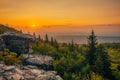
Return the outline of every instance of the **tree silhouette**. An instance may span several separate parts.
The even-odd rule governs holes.
[[[58,51],[59,45],[56,39],[55,38],[54,44],[54,46]]]
[[[54,41],[52,36],[51,39],[51,45],[54,46]]]
[[[38,37],[38,41],[41,41],[41,37],[39,33]]]
[[[88,38],[89,51],[88,52],[87,57],[89,65],[92,66],[95,64],[95,55],[96,49],[97,41],[96,37],[94,33],[94,30],[92,30],[91,34]]]
[[[45,38],[45,42],[48,43],[49,41],[48,35],[46,33]]]
[[[33,35],[36,39],[36,33],[34,31]]]

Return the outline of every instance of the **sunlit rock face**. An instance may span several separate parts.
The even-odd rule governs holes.
[[[59,75],[58,76],[56,71],[47,71],[39,69],[37,67],[29,65],[30,66],[6,66],[5,64],[1,63],[0,64],[0,80],[63,80]]]
[[[5,44],[6,48],[7,48],[11,51],[15,52],[19,54],[24,53],[22,54],[27,54],[29,52],[30,44],[31,43],[35,41],[35,37],[32,36],[28,34],[20,34],[12,32],[7,32],[5,33],[0,35],[0,36],[3,40]]]
[[[37,55],[29,55],[29,58],[28,55],[25,55],[23,62],[24,65],[31,65],[36,66],[40,69],[49,70],[53,70],[53,63],[54,59],[53,58],[49,56]]]

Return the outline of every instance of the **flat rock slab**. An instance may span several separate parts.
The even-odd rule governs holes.
[[[0,71],[0,75],[0,80],[63,80],[58,74],[57,76],[57,72],[53,71],[47,71],[36,68],[38,67],[33,66],[29,65],[31,66],[20,66],[22,67],[14,66],[8,66],[4,65],[4,67],[0,67],[0,70],[2,69],[2,71]],[[25,69],[26,68],[28,69]]]
[[[7,32],[5,33],[0,35],[3,39],[7,39],[7,37],[10,41],[11,39],[18,40],[16,39],[22,40],[31,41],[35,41],[35,37],[31,36],[33,35],[25,34],[20,34],[12,32]]]
[[[26,65],[32,65],[36,66],[41,69],[48,70],[52,70],[53,68],[53,61],[54,61],[52,57],[48,56],[38,55],[29,55],[29,58],[28,55],[25,55],[25,57],[23,61],[23,64]]]

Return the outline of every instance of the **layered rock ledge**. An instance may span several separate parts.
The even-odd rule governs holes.
[[[53,58],[49,56],[47,56],[31,54],[32,52],[32,47],[31,43],[35,41],[36,41],[35,37],[31,35],[27,34],[21,34],[10,32],[6,32],[8,33],[1,34],[0,37],[0,51],[4,49],[4,48],[8,48],[10,51],[15,52],[19,55],[22,54],[24,54],[23,64],[21,65],[16,65],[8,66],[4,64],[5,63],[0,61],[0,80],[63,80],[59,75],[58,76],[56,71],[52,71],[53,69]]]
[[[29,65],[27,66],[7,66],[3,63],[0,63],[0,80],[63,80],[59,75],[58,76],[56,71],[47,71],[39,69],[37,67]]]
[[[19,54],[28,54],[31,48],[31,43],[35,41],[37,39],[33,36],[28,34],[22,34],[11,32],[7,32],[0,35],[0,44],[3,44],[1,45],[0,46],[1,51],[2,49],[7,48],[11,51],[15,52]]]
[[[54,61],[52,57],[48,56],[38,55],[29,55],[29,57],[28,57],[27,53],[26,55],[24,55],[23,65],[31,65],[36,66],[40,69],[49,70],[53,70],[53,61]]]

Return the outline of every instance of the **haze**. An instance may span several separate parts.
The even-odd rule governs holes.
[[[77,27],[81,28],[84,28],[79,26],[84,25],[89,25],[114,24],[120,24],[120,10],[119,3],[120,5],[120,0],[0,0],[0,23],[3,24],[7,24],[13,27],[18,29],[22,29],[27,32],[28,31],[33,32],[39,28],[39,29],[43,30],[45,26],[57,25],[72,25],[72,27],[70,28],[67,26],[63,26],[63,27],[71,29],[71,31],[77,24]],[[57,29],[57,31],[52,30],[48,29],[49,32],[60,32],[64,31],[65,32],[69,29],[63,30],[63,28],[61,30]],[[118,29],[120,29],[119,27],[114,29],[113,27],[110,27],[113,32],[116,32],[117,30],[117,35],[119,35],[119,33]],[[90,30],[88,26],[83,26],[86,27],[86,30]],[[105,28],[104,32],[106,30]],[[109,31],[108,29],[107,33]],[[55,26],[57,27],[59,26]],[[75,28],[77,29],[79,28]]]

